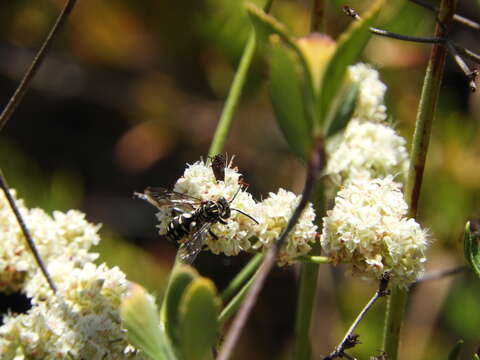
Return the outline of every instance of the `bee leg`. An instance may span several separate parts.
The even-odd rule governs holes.
[[[218,240],[218,236],[214,233],[213,232],[210,228],[208,231],[211,236],[214,240]]]
[[[175,207],[171,209],[171,213],[174,217],[184,213],[186,212],[178,208],[176,208]]]

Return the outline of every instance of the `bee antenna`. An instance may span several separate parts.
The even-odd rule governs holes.
[[[250,215],[238,209],[234,208],[229,208],[232,210],[234,210],[240,213],[249,218],[257,224],[259,224],[259,222],[254,218]]]
[[[234,200],[240,191],[241,189],[242,191],[242,186],[239,186],[239,187],[234,196],[229,202],[230,205]]]

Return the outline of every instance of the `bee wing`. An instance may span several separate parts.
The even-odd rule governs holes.
[[[217,181],[224,181],[225,179],[225,169],[227,165],[227,161],[225,155],[221,154],[218,154],[213,157],[212,162],[211,164],[214,175]]]
[[[194,232],[191,238],[186,242],[181,245],[178,251],[178,256],[181,262],[185,264],[192,264],[198,254],[202,249],[204,243],[205,237],[209,229],[212,224],[210,223],[204,223],[198,230]]]
[[[171,207],[187,208],[190,210],[194,209],[197,204],[201,203],[201,199],[196,198],[185,194],[180,193],[161,187],[147,187],[143,193],[134,193],[135,196],[142,199],[147,201],[158,208]]]

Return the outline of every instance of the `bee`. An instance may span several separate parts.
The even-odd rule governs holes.
[[[217,182],[226,180],[225,179],[225,169],[227,166],[227,159],[225,155],[221,154],[216,154],[218,155],[213,156],[211,162],[212,170],[217,181]]]
[[[232,210],[242,214],[258,224],[258,221],[248,214],[238,209],[230,207],[230,205],[242,188],[241,184],[233,198],[228,202],[223,196],[215,200],[204,200],[161,187],[147,187],[143,193],[134,192],[134,196],[147,201],[159,209],[170,208],[173,216],[172,220],[167,224],[167,233],[162,236],[171,241],[177,242],[188,236],[188,238],[180,247],[178,255],[181,262],[191,264],[202,249],[207,232],[215,239],[219,237],[210,229],[214,224],[219,223],[226,225]],[[221,163],[220,159],[215,162],[218,156],[212,162],[212,169],[218,181],[217,174],[224,174],[224,170],[215,169],[215,166],[219,167]],[[226,164],[224,159],[222,164]]]

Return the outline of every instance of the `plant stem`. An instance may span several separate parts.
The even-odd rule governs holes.
[[[234,77],[230,90],[223,108],[209,151],[209,156],[214,156],[222,152],[232,122],[233,116],[239,102],[247,77],[248,72],[256,47],[256,36],[254,30],[252,29],[248,39],[240,61],[239,66]],[[274,0],[268,0],[264,8],[265,12],[268,13]]]
[[[326,360],[331,360],[338,357],[344,357],[346,354],[343,352],[348,348],[350,348],[357,344],[356,338],[359,336],[353,336],[353,332],[362,320],[366,314],[379,298],[387,295],[390,293],[387,289],[390,276],[388,273],[384,273],[379,283],[379,288],[374,295],[364,307],[350,327],[342,340],[332,353],[328,356],[323,359]]]
[[[259,267],[263,259],[263,254],[256,254],[243,268],[222,292],[221,297],[222,301],[226,301],[233,296],[234,293],[238,291],[238,290],[252,275]]]
[[[313,6],[311,16],[311,26],[310,30],[311,32],[315,32],[324,33],[325,31],[325,5],[324,0],[313,0]]]
[[[294,355],[293,358],[297,360],[307,360],[311,359],[311,353],[312,353],[310,337],[310,332],[312,316],[314,310],[317,278],[318,276],[319,264],[313,263],[303,263],[301,266],[297,305],[296,310],[295,335]]]
[[[296,311],[295,334],[295,340],[293,358],[297,360],[307,360],[311,359],[312,349],[310,335],[311,324],[314,310],[319,264],[331,262],[328,257],[318,256],[321,250],[319,242],[317,242],[311,252],[315,256],[309,256],[309,258],[315,261],[301,263],[300,278]],[[325,212],[325,196],[324,187],[320,181],[315,190],[313,203],[315,207],[315,212],[317,215],[317,224],[320,230],[323,216]]]
[[[234,297],[224,308],[219,316],[218,320],[220,325],[224,324],[227,321],[233,316],[241,305],[247,293],[254,281],[258,272],[254,275],[244,284],[242,288]],[[260,260],[264,259],[260,256]]]
[[[319,137],[316,141],[309,158],[305,183],[301,198],[294,212],[288,222],[286,227],[272,247],[270,247],[260,268],[257,273],[250,289],[246,295],[245,299],[230,328],[226,335],[225,339],[218,355],[217,360],[227,360],[232,354],[235,344],[239,337],[241,332],[262,288],[267,276],[271,270],[275,263],[277,254],[286,241],[287,237],[299,219],[308,203],[314,189],[318,174],[323,170],[326,162],[324,144],[323,138]]]
[[[405,194],[405,198],[409,206],[408,217],[415,218],[417,214],[419,197],[425,165],[426,157],[435,110],[439,95],[447,50],[443,44],[434,44],[431,52],[422,90],[417,116],[411,152],[411,160]],[[408,289],[394,288],[388,302],[386,313],[386,322],[384,330],[383,347],[388,356],[389,360],[397,360],[401,329],[408,296]],[[440,23],[436,25],[435,38],[447,38],[453,19],[456,0],[442,0],[439,13],[439,19]]]
[[[27,91],[34,77],[38,71],[43,60],[53,41],[60,32],[64,25],[76,2],[76,0],[68,0],[63,8],[50,32],[31,64],[18,87],[10,99],[0,116],[0,131],[1,131],[12,115],[18,105],[19,105]]]
[[[332,262],[331,258],[324,256],[302,256],[304,257],[300,257],[299,260],[305,263],[324,264],[328,264]]]

